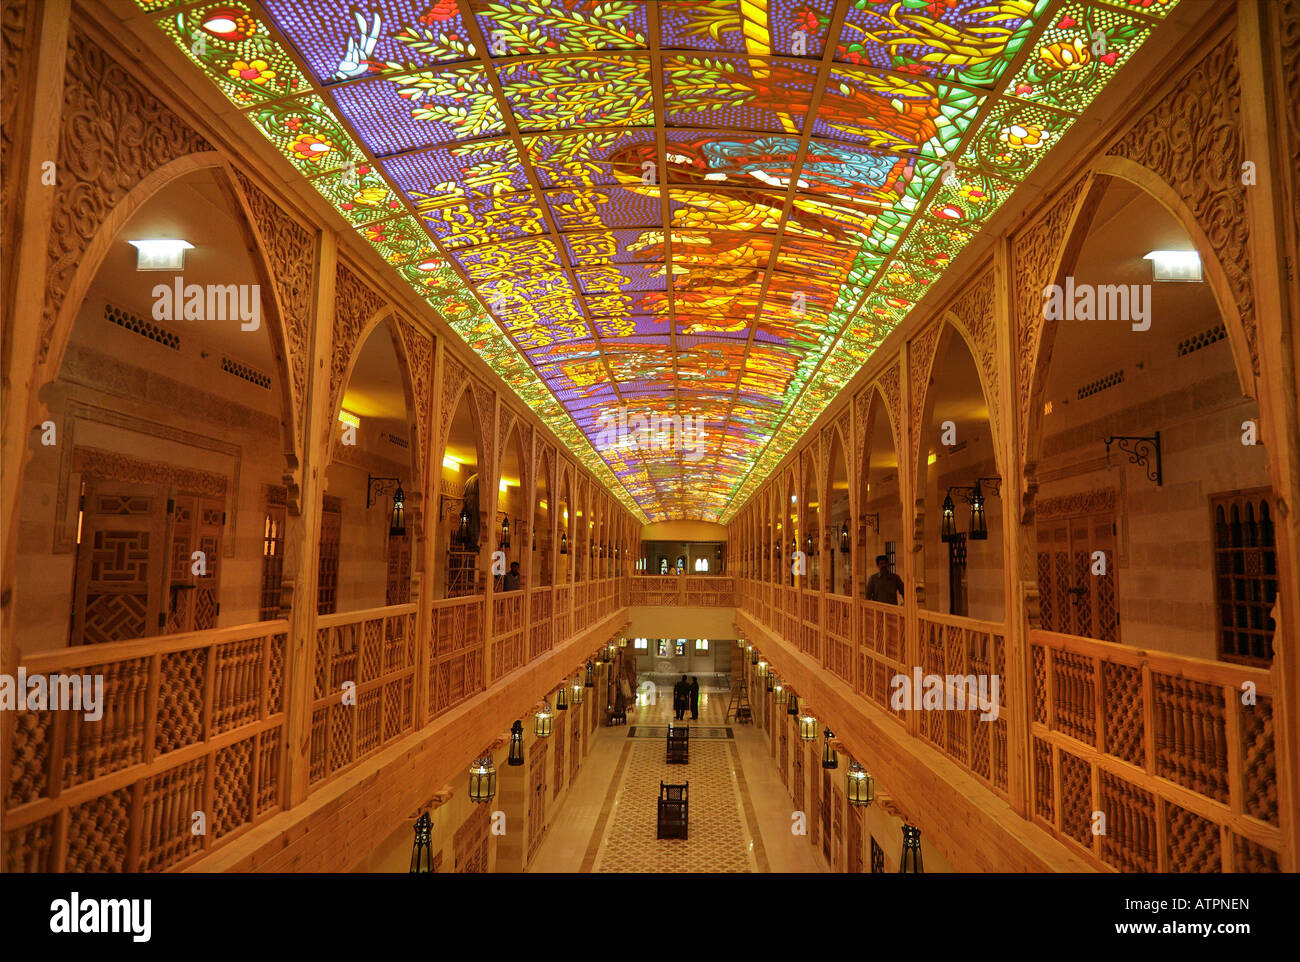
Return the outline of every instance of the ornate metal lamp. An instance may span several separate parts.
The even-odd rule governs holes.
[[[967,535],[968,540],[987,540],[988,534],[985,512],[985,502],[980,484],[977,480],[973,488],[970,501],[971,513],[970,524]]]
[[[566,555],[568,554],[567,541],[567,534],[561,533],[559,554]]]
[[[874,779],[856,760],[850,759],[846,780],[846,791],[849,804],[855,806],[868,806],[873,803],[875,796],[875,786]]]
[[[851,551],[850,534],[849,527],[846,522],[842,523],[839,535],[839,545],[841,553],[848,555]]]
[[[395,486],[393,497],[393,505],[390,523],[390,536],[401,537],[405,535],[404,512],[404,503],[405,497],[399,477],[382,477],[368,475],[367,496],[367,509],[378,502],[378,495],[385,493],[390,483]]]
[[[789,693],[787,705],[787,715],[794,717],[799,715],[799,709],[797,695],[791,690]]]
[[[568,707],[568,686],[565,684],[559,687],[556,697],[555,707],[557,711],[567,711]]]
[[[951,543],[957,540],[957,535],[955,521],[955,506],[950,493],[945,496],[942,506],[941,521],[941,540],[945,543]]]
[[[902,827],[903,839],[899,873],[923,874],[921,842],[921,832],[919,828],[905,823]]]
[[[501,528],[500,548],[503,550],[509,550],[511,546],[509,517],[503,513]]]
[[[572,685],[572,692],[571,701],[573,705],[577,706],[583,703],[585,695],[585,690],[584,686],[575,681]]]
[[[535,715],[535,735],[539,738],[548,738],[552,733],[553,713],[548,702],[543,699],[543,706]]]
[[[827,727],[824,731],[824,747],[822,757],[822,769],[834,770],[838,768],[838,759],[837,754],[832,745],[831,741],[834,736],[832,731]]]
[[[751,665],[756,666],[759,664],[759,652],[751,646],[749,647]]]
[[[473,803],[487,803],[492,801],[496,793],[497,775],[491,753],[487,752],[475,760],[469,771],[469,797]]]
[[[462,547],[470,547],[472,517],[468,504],[463,505],[458,519],[457,540]]]
[[[524,765],[523,728],[521,721],[517,720],[511,725],[510,740],[507,765],[511,767],[516,767]]]
[[[415,831],[410,867],[410,873],[433,873],[431,839],[432,822],[429,813],[425,812],[418,817],[415,823]]]
[[[815,741],[818,735],[817,728],[817,719],[811,715],[805,714],[799,718],[799,733],[800,739],[806,742],[811,742]]]
[[[585,666],[585,674],[584,687],[589,688],[594,688],[595,686],[593,671],[594,670],[592,662],[588,661]]]
[[[774,700],[775,704],[782,705],[786,704],[788,699],[788,692],[782,684],[778,683],[775,687],[774,694]]]
[[[766,692],[773,693],[776,686],[776,677],[774,672],[768,671],[766,674]]]

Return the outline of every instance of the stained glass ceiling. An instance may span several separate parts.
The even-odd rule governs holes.
[[[727,520],[1147,38],[1178,0],[688,0],[661,3],[500,0],[271,0],[254,4],[138,0],[162,29],[335,208],[626,504],[642,518]]]

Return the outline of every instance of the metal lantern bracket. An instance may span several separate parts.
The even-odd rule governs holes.
[[[879,512],[863,514],[859,516],[864,529],[869,528],[879,534],[880,530],[880,517]]]
[[[974,493],[978,487],[982,494],[987,490],[992,496],[1000,497],[1000,487],[1002,480],[1000,477],[978,477],[973,485],[956,485],[948,487],[947,493],[950,498],[954,494],[966,504],[972,504]]]
[[[368,474],[367,495],[366,507],[369,508],[378,503],[379,496],[395,492],[401,488],[400,478],[373,476]]]
[[[1109,436],[1103,439],[1106,448],[1107,466],[1110,467],[1110,450],[1113,443],[1121,452],[1129,455],[1129,463],[1136,464],[1145,468],[1148,480],[1152,481],[1158,486],[1162,486],[1162,454],[1160,432],[1156,431],[1153,436]]]

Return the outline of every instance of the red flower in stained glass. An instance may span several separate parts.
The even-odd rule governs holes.
[[[456,0],[437,0],[422,16],[418,18],[421,23],[429,25],[450,20],[458,13]]]

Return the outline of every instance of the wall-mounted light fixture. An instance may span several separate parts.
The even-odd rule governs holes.
[[[1162,486],[1162,454],[1160,432],[1156,431],[1153,436],[1109,436],[1104,438],[1108,468],[1111,447],[1113,443],[1121,452],[1129,455],[1129,462],[1145,468],[1148,480],[1152,481],[1158,486]]]
[[[856,760],[850,759],[846,780],[846,791],[849,804],[855,806],[870,806],[875,799],[875,786],[874,779]]]
[[[542,706],[535,714],[534,718],[535,724],[535,735],[539,738],[547,738],[552,734],[553,722],[553,713],[548,702],[543,698]]]
[[[415,834],[410,865],[410,873],[429,873],[433,872],[432,861],[431,838],[432,823],[429,813],[424,811],[417,819],[415,825]]]
[[[806,742],[812,742],[816,740],[818,734],[817,730],[817,720],[813,715],[806,714],[799,718],[799,735],[800,739]]]
[[[500,541],[499,547],[503,550],[509,550],[511,546],[510,533],[510,524],[508,515],[503,512],[498,512],[501,518]]]
[[[180,239],[143,239],[127,241],[137,250],[137,271],[179,271],[183,269],[186,250],[193,249],[194,245]]]
[[[1203,278],[1202,266],[1198,251],[1152,250],[1142,258],[1151,262],[1153,280],[1159,282],[1177,281],[1182,282],[1200,282]]]
[[[469,771],[469,796],[471,801],[475,803],[484,803],[491,802],[495,796],[496,792],[497,775],[491,753],[487,752],[475,760]]]
[[[838,768],[838,757],[836,752],[832,745],[833,733],[828,727],[824,731],[824,746],[822,758],[822,769],[833,770]]]
[[[567,535],[561,532],[560,547],[559,553],[562,555],[568,555],[567,540]]]
[[[921,833],[919,828],[905,823],[902,827],[903,842],[900,858],[900,873],[922,874],[923,870],[921,844]]]
[[[516,767],[524,765],[523,731],[522,722],[517,720],[511,725],[508,759],[507,766]]]
[[[850,532],[846,521],[841,526],[839,537],[841,553],[847,554],[851,553]]]
[[[390,536],[401,537],[405,535],[404,512],[404,502],[405,498],[400,479],[395,477],[380,477],[368,475],[366,508],[369,508],[378,501],[379,496],[393,489],[393,506],[390,521]]]
[[[957,485],[948,487],[942,508],[941,523],[941,540],[946,543],[953,543],[959,539],[955,521],[955,506],[952,497],[954,493],[971,507],[971,516],[966,536],[968,540],[987,540],[988,532],[985,511],[984,492],[986,485],[992,496],[1000,496],[1001,477],[982,477],[977,479],[973,485]]]

